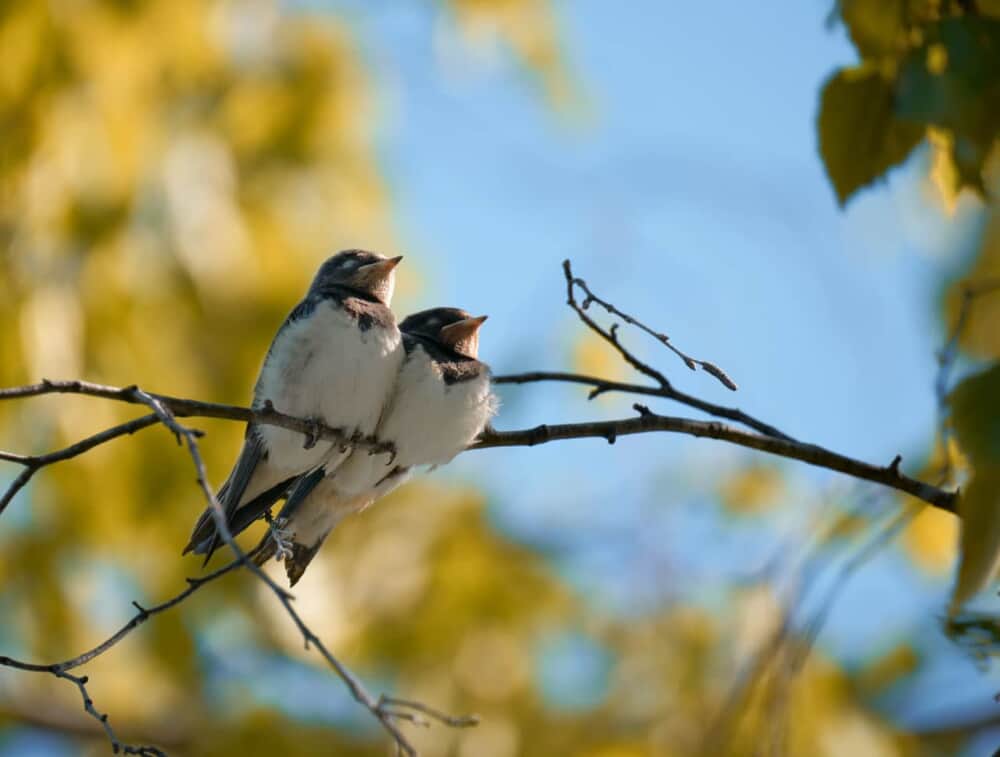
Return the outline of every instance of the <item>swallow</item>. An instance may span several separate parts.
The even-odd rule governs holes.
[[[394,289],[395,269],[402,257],[386,258],[374,252],[346,249],[323,262],[304,297],[281,325],[267,352],[254,389],[252,407],[259,410],[271,406],[280,412],[365,436],[372,435],[391,393],[405,354],[398,325],[389,307]],[[286,494],[291,483],[316,467],[333,472],[350,454],[350,446],[312,438],[281,427],[248,422],[240,455],[217,495],[233,534],[241,532]],[[184,553],[206,554],[206,563],[220,542],[210,508],[198,520]]]
[[[404,355],[392,396],[375,433],[380,441],[393,443],[394,455],[383,453],[372,455],[362,449],[354,452],[335,472],[315,470],[298,479],[276,519],[278,533],[268,533],[258,547],[256,558],[260,564],[275,554],[285,559],[285,567],[291,586],[298,581],[333,527],[347,515],[360,511],[401,484],[420,466],[436,467],[448,463],[480,434],[497,410],[498,401],[491,384],[491,374],[487,365],[478,359],[479,331],[487,316],[473,317],[462,309],[440,307],[409,315],[400,325]]]

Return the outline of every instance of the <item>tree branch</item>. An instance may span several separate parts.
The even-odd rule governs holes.
[[[285,414],[275,409],[269,400],[265,400],[261,408],[248,408],[143,392],[144,396],[156,401],[165,410],[175,417],[204,417],[257,423],[263,425],[273,425],[301,433],[307,437],[337,442],[357,448],[368,449],[374,453],[393,451],[391,443],[380,441],[373,437],[357,437],[348,430],[335,428],[309,420]],[[77,380],[65,381],[54,381],[43,379],[37,384],[5,389],[0,389],[0,401],[56,393],[72,393],[104,398],[134,404],[149,405],[148,401],[136,393],[137,387],[133,386],[121,388]]]
[[[621,344],[617,332],[617,324],[605,330],[585,313],[591,304],[597,304],[607,312],[640,329],[654,338],[677,355],[689,369],[694,370],[700,367],[729,389],[735,391],[737,386],[722,369],[711,362],[692,358],[677,348],[665,333],[658,332],[594,294],[584,280],[573,275],[570,260],[566,259],[562,264],[567,285],[567,303],[587,326],[613,346],[619,353],[633,368],[656,381],[663,388],[669,387],[670,383],[664,374],[641,361]],[[584,292],[585,297],[582,303],[576,302],[574,287],[578,287]]]
[[[84,711],[100,724],[112,748],[114,754],[125,754],[142,755],[146,757],[166,757],[166,753],[154,746],[135,746],[121,742],[110,723],[108,714],[99,712],[96,708],[87,688],[89,680],[88,676],[77,676],[70,673],[56,665],[46,666],[26,663],[4,656],[0,656],[0,665],[27,671],[51,673],[55,677],[69,681],[76,685],[81,695]]]
[[[655,414],[643,405],[635,405],[638,417],[605,421],[539,426],[529,429],[510,431],[486,430],[469,449],[518,446],[533,446],[560,440],[586,438],[602,438],[612,444],[620,436],[654,432],[672,432],[720,440],[844,473],[857,478],[885,485],[916,497],[934,506],[952,513],[956,511],[956,494],[909,477],[899,471],[899,462],[895,459],[886,466],[877,466],[839,454],[816,445],[744,431],[715,421],[703,421]]]
[[[588,395],[588,401],[604,393],[616,392],[658,397],[673,400],[711,415],[736,422],[772,437],[789,440],[794,439],[775,427],[749,415],[738,409],[717,405],[677,390],[670,385],[664,386],[651,386],[612,381],[596,377],[567,372],[543,371],[535,371],[522,373],[501,375],[494,377],[494,384],[522,384],[544,382],[558,382],[575,383],[594,387]]]
[[[13,498],[30,480],[37,471],[44,467],[79,455],[99,445],[124,435],[130,435],[142,429],[158,423],[159,419],[156,414],[149,414],[98,433],[65,448],[45,455],[37,456],[25,456],[0,451],[0,460],[16,463],[26,467],[14,480],[0,498],[0,515]]]
[[[196,471],[197,483],[207,501],[220,537],[237,556],[233,562],[201,579],[189,579],[189,589],[155,608],[147,609],[135,603],[138,613],[120,630],[96,647],[63,663],[52,665],[28,663],[8,657],[0,657],[0,665],[33,672],[46,672],[75,683],[83,695],[85,711],[103,723],[114,752],[148,755],[164,755],[155,747],[132,747],[119,743],[105,716],[98,713],[86,691],[87,678],[75,676],[66,671],[84,664],[107,651],[153,614],[173,607],[206,583],[237,567],[246,567],[273,592],[301,634],[306,648],[314,646],[347,686],[354,698],[374,715],[393,739],[398,750],[411,757],[418,753],[396,726],[395,720],[414,720],[413,711],[436,711],[418,703],[372,696],[357,677],[335,657],[295,610],[291,595],[275,583],[236,543],[226,521],[224,510],[208,484],[206,470],[197,442],[201,432],[178,424],[171,407],[190,414],[246,420],[252,419],[297,430],[306,435],[306,442],[331,435],[343,444],[366,446],[372,451],[392,451],[392,446],[350,436],[341,431],[278,413],[266,402],[264,410],[256,411],[149,394],[135,386],[117,388],[77,381],[55,382],[44,380],[39,384],[0,391],[0,400],[34,396],[51,393],[77,393],[148,406],[153,412],[151,417],[171,431],[179,443],[185,444]],[[73,446],[48,455],[34,458],[6,453],[3,459],[27,466],[5,495],[5,501],[9,501],[39,467],[72,457],[111,439],[152,424],[147,416],[94,435]],[[466,725],[463,719],[452,719]]]
[[[425,725],[425,716],[457,728],[475,724],[475,717],[454,718],[419,702],[370,694],[352,672],[330,652],[294,609],[292,596],[255,565],[234,541],[220,504],[208,484],[206,470],[197,442],[201,432],[179,424],[176,417],[208,417],[277,426],[301,433],[307,445],[320,438],[367,451],[395,453],[393,444],[281,413],[268,400],[259,408],[247,408],[149,393],[134,386],[121,388],[80,381],[43,381],[37,384],[0,390],[0,401],[57,393],[73,393],[147,406],[152,413],[102,431],[56,452],[32,456],[0,451],[0,460],[24,467],[0,499],[0,513],[40,468],[77,456],[109,441],[161,422],[186,446],[197,475],[197,483],[211,511],[220,536],[236,556],[232,562],[201,578],[189,578],[187,589],[150,609],[133,602],[138,612],[115,634],[86,652],[59,663],[43,665],[0,656],[0,665],[54,675],[78,685],[86,712],[101,723],[115,752],[152,755],[164,754],[154,747],[132,747],[119,742],[103,714],[96,711],[86,689],[87,678],[68,673],[112,648],[152,616],[178,605],[202,586],[239,567],[246,567],[273,592],[302,636],[306,648],[314,646],[350,690],[352,696],[375,716],[394,740],[397,750],[411,757],[417,753],[395,725],[401,720]],[[732,390],[737,386],[712,362],[694,359],[679,350],[665,334],[654,330],[594,294],[583,279],[575,278],[568,260],[563,264],[567,288],[567,302],[585,325],[607,341],[632,368],[654,381],[656,386],[624,383],[571,373],[539,371],[496,377],[496,384],[523,384],[544,381],[570,382],[591,386],[590,399],[611,391],[671,399],[708,414],[747,426],[747,431],[718,422],[659,415],[636,403],[637,417],[605,421],[542,426],[514,431],[487,429],[469,449],[536,445],[558,440],[599,437],[613,444],[619,436],[666,431],[711,438],[841,472],[902,491],[948,512],[955,512],[957,494],[906,476],[899,469],[899,455],[886,466],[876,466],[795,439],[736,408],[723,407],[676,390],[663,373],[640,360],[620,342],[617,323],[606,330],[585,312],[592,303],[652,336],[679,356],[690,369],[702,368]],[[939,387],[944,385],[972,294],[967,294],[956,330],[942,354]],[[576,302],[576,287],[585,293],[584,301]]]

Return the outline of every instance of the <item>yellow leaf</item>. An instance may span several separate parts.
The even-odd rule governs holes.
[[[897,120],[893,110],[894,95],[892,86],[875,66],[864,66],[840,70],[824,84],[818,121],[820,152],[828,175],[842,207],[859,190],[884,177],[889,169],[903,162],[924,136],[925,127]]]
[[[760,513],[772,508],[778,503],[782,490],[782,480],[780,472],[774,468],[763,466],[752,466],[740,471],[723,484],[721,494],[722,501],[729,510],[743,514],[753,514]]]
[[[921,511],[907,527],[902,538],[902,543],[907,553],[916,565],[930,574],[939,574],[951,569],[955,561],[958,538],[959,522],[954,516],[939,509],[927,507]]]
[[[903,678],[913,673],[918,667],[920,660],[919,654],[911,645],[904,643],[895,647],[885,654],[870,662],[856,675],[855,683],[865,691],[866,695],[875,695],[891,686]]]
[[[572,363],[575,371],[590,376],[594,376],[614,381],[620,381],[624,379],[624,365],[622,360],[609,344],[592,332],[586,330],[573,346]]]

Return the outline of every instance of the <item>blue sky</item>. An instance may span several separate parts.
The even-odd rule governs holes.
[[[378,147],[390,188],[393,222],[422,285],[398,310],[445,304],[489,314],[481,351],[498,373],[570,368],[569,346],[581,327],[566,307],[560,262],[568,256],[597,292],[671,335],[681,348],[722,365],[741,387],[735,395],[631,332],[626,339],[686,391],[749,411],[798,437],[874,462],[888,463],[897,452],[916,469],[926,453],[934,425],[934,352],[941,340],[936,301],[945,278],[959,269],[976,230],[974,216],[951,224],[922,196],[920,156],[840,211],[817,154],[814,122],[820,85],[833,69],[855,59],[842,29],[823,26],[830,2],[730,3],[583,0],[556,2],[565,58],[580,88],[587,117],[564,119],[547,106],[530,76],[507,58],[478,58],[458,48],[457,36],[420,2],[286,2],[287,10],[318,7],[346,17],[358,33],[378,88]],[[720,578],[750,571],[772,553],[781,535],[767,520],[732,528],[714,500],[713,477],[755,457],[714,442],[663,436],[622,439],[612,448],[595,440],[465,454],[439,474],[476,481],[490,493],[490,518],[503,532],[548,554],[559,573],[602,611],[629,613],[654,608],[677,593],[674,577],[700,577],[699,591],[710,597]],[[907,722],[927,722],[989,707],[997,683],[980,674],[937,631],[946,585],[921,583],[898,553],[889,552],[847,586],[821,642],[825,648],[852,662],[912,631],[935,656],[919,686],[897,706]],[[627,397],[587,404],[579,387],[537,386],[504,389],[500,428],[631,414]],[[584,641],[570,635],[569,654],[542,678],[602,680],[606,661]],[[834,475],[790,464],[789,504],[837,485]],[[359,240],[332,240],[331,248],[354,246]],[[690,414],[665,402],[657,410]]]
[[[635,334],[627,339],[686,391],[740,407],[801,438],[872,461],[887,463],[899,452],[915,471],[927,453],[935,422],[934,352],[942,339],[936,304],[944,281],[959,270],[976,234],[976,214],[966,212],[950,223],[923,191],[926,155],[921,155],[840,210],[816,150],[814,121],[821,84],[834,68],[855,60],[843,29],[824,26],[829,2],[738,4],[638,2],[622,4],[591,1],[556,3],[565,56],[580,88],[585,118],[565,118],[547,106],[533,79],[507,57],[470,54],[442,20],[413,4],[332,3],[358,30],[379,91],[379,147],[402,243],[420,270],[422,288],[399,308],[449,304],[491,315],[481,349],[498,373],[569,367],[569,344],[581,328],[565,305],[560,262],[567,257],[600,294],[664,330],[685,350],[720,363],[741,386],[734,395]],[[713,442],[663,437],[622,439],[610,450],[600,441],[579,441],[528,450],[494,450],[462,456],[445,475],[477,480],[491,492],[491,516],[502,530],[549,553],[562,574],[600,606],[622,611],[670,597],[670,569],[729,572],[750,568],[732,562],[763,560],[777,536],[761,523],[726,534],[707,482],[716,471],[752,458]],[[946,586],[921,583],[898,554],[888,553],[848,586],[822,640],[828,649],[852,660],[916,627],[935,649],[934,680],[961,681],[966,696],[987,702],[993,686],[943,641],[936,629]],[[588,405],[577,387],[504,388],[500,428],[632,413],[627,397]],[[798,492],[835,486],[836,476],[791,465]],[[623,599],[622,585],[653,587]],[[892,621],[875,623],[873,605]],[[968,709],[969,699],[941,705]],[[688,413],[665,403],[662,412]]]

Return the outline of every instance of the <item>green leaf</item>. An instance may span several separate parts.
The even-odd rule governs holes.
[[[959,572],[952,596],[952,613],[958,610],[964,602],[988,585],[995,576],[1000,565],[1000,363],[996,363],[990,369],[966,379],[955,389],[950,398],[952,422],[959,444],[972,463],[975,474],[959,500],[959,513],[961,517],[960,554]]]
[[[873,67],[863,66],[850,69],[842,69],[827,81],[823,88],[818,122],[819,148],[827,172],[842,207],[860,189],[883,177],[891,167],[902,163],[924,136],[924,127],[899,121],[894,114],[892,85]]]
[[[980,13],[985,16],[990,16],[994,18],[1000,19],[1000,0],[978,0],[977,6]]]
[[[987,586],[994,578],[1000,565],[1000,468],[993,468],[981,473],[977,472],[961,496],[959,507],[959,513],[962,519],[960,541],[960,561],[957,579],[952,595],[951,609],[952,615],[969,599]]]
[[[993,467],[1000,469],[1000,362],[993,364],[989,369],[968,378],[958,385],[949,397],[952,424],[962,450],[970,459],[977,472],[984,468]]]
[[[906,23],[907,7],[907,0],[841,0],[840,5],[841,16],[852,40],[864,59],[897,54],[905,47],[907,39],[907,27]]]
[[[899,118],[916,124],[931,125],[948,129],[954,134],[954,158],[961,184],[983,194],[982,168],[1000,131],[1000,21],[971,15],[946,20],[925,29],[925,43],[908,54],[901,63],[896,91],[896,113]]]

